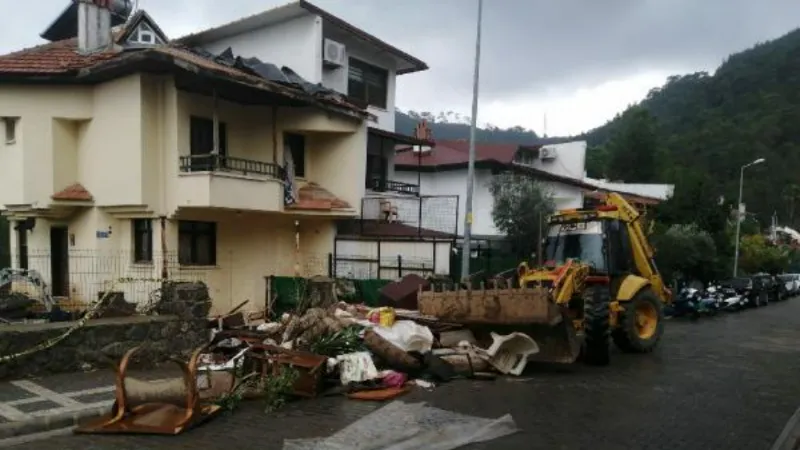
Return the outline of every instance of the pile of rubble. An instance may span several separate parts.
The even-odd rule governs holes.
[[[308,397],[332,393],[342,393],[353,399],[385,400],[402,395],[416,385],[429,388],[456,378],[492,379],[498,374],[520,375],[530,355],[538,351],[536,343],[524,333],[503,334],[489,333],[486,339],[479,341],[470,330],[423,316],[414,309],[386,306],[375,308],[335,301],[333,297],[319,296],[307,309],[283,314],[278,320],[250,319],[244,314],[236,311],[212,320],[214,337],[198,373],[226,371],[244,375],[255,372],[274,375],[283,366],[290,366],[299,372],[292,394]],[[420,280],[412,277],[391,284],[382,291],[383,303],[404,306],[414,306]]]
[[[75,430],[80,433],[116,433],[179,434],[225,410],[232,410],[242,399],[257,398],[265,400],[268,411],[280,407],[285,400],[296,396],[309,398],[324,395],[346,395],[349,399],[380,401],[402,396],[416,386],[427,388],[458,378],[494,379],[498,373],[519,375],[525,367],[529,355],[538,351],[535,341],[520,332],[504,335],[489,333],[487,342],[478,341],[470,330],[423,316],[413,307],[420,280],[403,279],[382,289],[383,305],[376,308],[338,301],[333,280],[316,283],[317,289],[293,311],[270,320],[267,311],[254,315],[241,312],[247,301],[225,315],[209,319],[211,342],[194,350],[188,362],[175,360],[182,366],[183,375],[153,383],[126,375],[127,364],[139,348],[128,350],[117,370],[116,396],[118,401],[108,414]],[[443,450],[512,433],[517,429],[509,415],[496,420],[472,418],[425,407],[394,402],[325,440],[286,442],[286,449],[325,448],[333,442],[361,440],[375,428],[374,422],[393,423],[398,414],[412,426],[391,439],[413,439],[426,445],[407,448],[431,448],[433,442]],[[432,419],[443,423],[432,427]],[[476,434],[474,425],[484,430]],[[385,436],[395,436],[388,429]]]

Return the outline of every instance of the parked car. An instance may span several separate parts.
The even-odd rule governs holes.
[[[782,284],[775,276],[765,273],[758,273],[751,276],[753,287],[749,300],[749,306],[754,307],[764,306],[768,305],[770,301],[777,301],[780,299],[781,285]]]
[[[784,274],[776,276],[781,282],[781,295],[783,299],[795,296],[800,294],[800,274]]]

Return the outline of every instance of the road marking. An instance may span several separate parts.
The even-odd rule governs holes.
[[[2,416],[8,420],[15,421],[26,420],[30,418],[30,416],[14,407],[4,403],[0,403],[0,416]]]
[[[110,393],[114,392],[115,388],[114,386],[104,386],[106,387],[101,387],[76,391],[65,392],[61,395],[71,398],[93,395],[104,393]],[[48,401],[46,398],[36,396],[22,399],[5,402],[6,405],[15,406],[31,404]]]
[[[30,392],[54,403],[64,406],[76,406],[81,405],[81,403],[69,397],[49,389],[27,380],[19,380],[15,381],[12,381],[11,384]]]
[[[7,402],[0,402],[0,416],[9,421],[20,421],[57,414],[81,411],[94,408],[110,407],[116,399],[111,398],[106,400],[84,403],[73,399],[79,397],[114,392],[116,386],[106,386],[62,393],[56,392],[27,380],[17,380],[10,383],[35,395],[34,396]],[[26,413],[16,408],[17,406],[35,404],[45,402],[57,403],[58,407]],[[166,379],[159,379],[152,382],[162,382]]]
[[[79,406],[68,406],[41,411],[37,411],[30,413],[31,416],[36,417],[44,417],[50,415],[60,414],[73,412],[77,412],[94,408],[109,407],[113,404],[115,400],[108,400],[85,404],[79,404]]]

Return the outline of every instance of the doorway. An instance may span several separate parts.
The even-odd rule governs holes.
[[[57,297],[69,297],[69,269],[68,246],[68,227],[51,227],[50,233],[51,267],[51,282],[52,296]]]

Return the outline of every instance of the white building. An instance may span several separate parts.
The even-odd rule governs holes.
[[[448,254],[455,229],[445,233],[425,229],[419,213],[423,206],[417,183],[402,183],[393,178],[396,145],[419,145],[422,141],[395,133],[395,97],[397,76],[428,70],[426,63],[304,0],[292,3],[177,39],[189,47],[198,47],[217,55],[230,51],[234,57],[249,58],[254,57],[279,67],[288,66],[307,81],[346,94],[351,102],[364,106],[377,119],[369,124],[365,158],[364,194],[358,209],[363,212],[357,222],[341,225],[335,246],[336,266],[335,275],[392,278],[403,272],[396,266],[419,267],[425,271],[446,274],[449,270]],[[384,209],[398,210],[389,224],[384,214]],[[454,224],[457,199],[452,198],[450,207]]]
[[[594,190],[594,186],[583,181],[586,149],[586,141],[577,141],[543,146],[529,146],[514,144],[478,144],[476,150],[475,179],[473,201],[473,236],[490,238],[501,234],[495,227],[492,217],[493,199],[489,187],[491,178],[499,172],[514,168],[540,180],[550,190],[558,209],[582,208],[585,190]],[[395,176],[398,180],[410,183],[420,183],[421,195],[455,195],[459,197],[458,235],[463,231],[469,141],[437,141],[434,148],[412,148],[400,150],[396,159]],[[435,216],[438,212],[429,209],[424,214]]]

